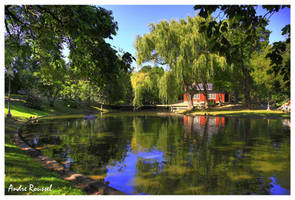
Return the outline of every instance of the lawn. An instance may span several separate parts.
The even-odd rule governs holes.
[[[26,154],[15,145],[13,139],[13,134],[16,133],[18,127],[27,120],[30,116],[39,116],[57,114],[62,114],[63,111],[61,109],[52,111],[38,110],[26,107],[22,99],[19,98],[12,101],[11,109],[11,113],[14,118],[9,119],[5,118],[5,194],[9,195],[12,194],[18,195],[22,194],[45,195],[65,195],[63,194],[72,195],[81,195],[86,194],[82,191],[74,187],[73,184],[59,177],[58,173],[51,172],[44,168],[33,158]],[[31,183],[36,187],[40,188],[45,187],[49,187],[52,183],[51,191],[39,191],[34,192],[29,189]],[[21,184],[22,191],[8,191],[8,188],[12,186],[15,188],[19,188]],[[7,114],[7,108],[5,108],[5,114]]]
[[[12,98],[11,109],[11,113],[13,117],[25,118],[50,115],[66,114],[87,113],[98,112],[100,109],[97,107],[92,106],[94,107],[89,108],[85,106],[82,106],[78,108],[71,108],[69,107],[61,101],[56,101],[54,107],[50,107],[48,102],[44,100],[41,106],[41,110],[30,108],[29,108],[25,105],[25,101],[23,96],[21,95],[14,95],[13,93]],[[5,115],[7,114],[8,110],[7,106],[7,102],[5,102]],[[4,98],[7,99],[7,97]]]
[[[194,116],[197,115],[204,115],[219,116],[240,117],[261,117],[282,118],[289,118],[291,113],[287,113],[282,111],[276,110],[256,109],[249,109],[243,108],[239,106],[232,106],[226,105],[228,106],[218,107],[214,107],[210,108],[207,110],[196,110],[198,109],[190,110],[182,110],[177,112],[177,113],[182,114],[189,114]]]
[[[66,194],[77,195],[81,195],[86,194],[79,189],[74,188],[73,184],[60,178],[56,173],[49,171],[45,169],[35,160],[26,154],[15,145],[6,143],[5,146],[5,194],[9,195],[14,194],[18,195],[22,194],[45,195],[62,195]],[[38,188],[45,187],[49,187],[52,183],[52,187],[51,191],[29,191],[30,185],[31,184]],[[9,191],[8,188],[12,186],[17,189],[21,185],[22,188],[27,187],[26,191]]]

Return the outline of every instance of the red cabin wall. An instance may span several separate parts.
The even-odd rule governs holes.
[[[202,93],[200,93],[200,98],[198,99],[193,99],[194,102],[200,101],[203,102],[205,101],[205,95]],[[221,94],[221,98],[222,102],[225,102],[225,95],[224,93],[220,93]],[[216,93],[215,101],[218,102],[219,102],[219,95],[218,95],[219,93]],[[188,101],[185,93],[183,96],[184,102]],[[210,100],[212,100],[211,98]]]
[[[184,101],[184,102],[188,100],[187,99],[186,94],[183,95]]]
[[[216,93],[215,101],[218,102],[219,102],[219,93]]]
[[[225,102],[225,94],[224,93],[216,93],[216,97],[215,101],[218,102],[219,102],[219,94],[221,95],[221,101],[224,102]]]

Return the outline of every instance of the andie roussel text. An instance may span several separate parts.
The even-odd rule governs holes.
[[[42,187],[36,186],[32,184],[30,184],[27,186],[23,185],[19,185],[15,187],[13,184],[10,184],[8,188],[8,192],[39,192],[52,191],[52,184],[49,185],[51,186],[46,187]]]

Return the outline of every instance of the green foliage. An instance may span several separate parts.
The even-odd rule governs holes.
[[[69,108],[78,108],[79,104],[80,103],[73,99],[64,99],[63,101],[65,105]]]
[[[270,46],[266,46],[268,47],[262,52],[254,52],[250,61],[250,65],[252,66],[251,77],[253,78],[253,82],[252,89],[253,89],[252,93],[255,98],[257,98],[256,102],[261,99],[265,100],[277,91],[274,90],[274,84],[273,86],[274,81],[279,79],[279,77],[275,77],[274,74],[271,74],[267,72],[271,69],[270,64],[270,60],[265,58],[265,55],[269,52],[270,48]]]
[[[250,5],[231,5],[209,6],[198,5],[193,8],[200,11],[199,16],[210,19],[209,15],[218,9],[226,15],[227,19],[221,20],[218,23],[216,19],[210,20],[207,24],[203,23],[199,31],[207,34],[213,46],[212,50],[225,56],[229,64],[233,64],[234,69],[233,74],[236,80],[241,79],[241,86],[240,90],[242,90],[245,102],[249,106],[250,104],[250,90],[258,86],[252,85],[253,81],[250,74],[253,69],[249,63],[253,52],[260,52],[264,49],[268,42],[269,31],[265,28],[268,23],[269,18],[271,17],[273,13],[277,12],[285,7],[291,7],[287,5],[282,6],[278,5],[267,5],[261,6],[268,11],[263,16],[256,13],[256,6]],[[274,45],[273,52],[268,54],[273,63],[281,63],[282,58],[279,52],[284,48],[282,43],[278,43]],[[288,85],[288,76],[290,71],[287,63],[285,67],[279,66],[276,74],[285,74],[285,78],[284,78]],[[283,30],[283,34],[290,34],[290,26],[287,25]]]
[[[214,101],[209,101],[208,105],[211,107],[212,107],[216,106],[216,102]]]
[[[98,90],[100,102],[103,102],[109,104],[131,104],[133,96],[132,95],[131,76],[131,72],[122,70],[121,71],[117,77],[115,78],[110,79],[106,85]]]
[[[33,94],[31,93],[30,92],[27,96],[26,101],[26,106],[30,108],[37,109],[39,109],[40,111],[41,107],[41,103],[40,99]]]
[[[155,67],[146,66],[137,72],[133,72],[130,78],[131,78],[131,83],[133,91],[134,98],[133,99],[133,105],[137,108],[145,104],[151,104],[160,103],[159,94],[159,88],[158,86],[160,79],[164,72],[163,68],[155,66]]]
[[[176,103],[176,102],[178,99],[179,94],[182,94],[182,88],[179,88],[177,84],[176,79],[172,72],[170,71],[166,71],[160,79],[158,84],[159,92],[159,96],[162,102],[162,103],[169,104]]]
[[[290,25],[286,25],[282,30],[282,34],[284,35],[288,34],[286,41],[275,42],[272,46],[271,50],[266,56],[266,58],[270,58],[271,60],[272,69],[269,70],[270,73],[274,73],[277,76],[282,76],[283,80],[279,83],[284,94],[290,96]]]
[[[121,90],[106,89],[110,82],[115,83],[114,87],[120,84],[122,73],[127,73],[134,59],[130,53],[124,52],[119,56],[118,52],[105,42],[106,38],[112,39],[118,29],[117,24],[113,19],[112,12],[96,6],[58,5],[7,5],[5,8],[5,65],[13,67],[20,77],[20,81],[25,89],[33,88],[38,90],[42,95],[47,96],[51,106],[53,106],[55,101],[58,97],[66,98],[66,94],[72,101],[71,97],[78,100],[83,99],[83,101],[88,94],[87,101],[90,102],[90,96],[94,99],[95,90],[104,91],[106,90],[115,93]],[[82,80],[85,81],[90,81],[90,89],[85,93],[85,87],[80,87],[70,86]],[[62,53],[64,46],[70,50],[69,59],[70,62],[66,65]],[[108,95],[108,100],[116,95]],[[76,90],[81,88],[81,92]],[[65,81],[68,79],[72,81]]]
[[[211,52],[212,45],[210,44],[208,36],[204,33],[200,33],[199,30],[202,24],[208,22],[206,20],[200,17],[195,17],[193,18],[189,17],[185,20],[179,20],[181,21],[171,20],[170,22],[162,21],[157,24],[150,24],[151,32],[142,36],[143,37],[138,36],[136,40],[137,59],[137,63],[141,64],[147,61],[152,61],[163,64],[168,64],[175,76],[175,81],[179,87],[184,87],[186,92],[187,91],[191,93],[196,93],[196,87],[192,87],[192,84],[203,83],[205,90],[204,92],[207,94],[207,84],[211,79],[215,68],[223,68],[226,66],[225,59],[216,54]]]

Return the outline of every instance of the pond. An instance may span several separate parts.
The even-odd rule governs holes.
[[[252,194],[290,194],[290,134],[289,119],[237,118],[198,116],[194,117],[186,116],[175,116],[158,113],[143,114],[120,113],[97,115],[97,118],[87,118],[76,116],[69,116],[54,118],[41,119],[24,127],[22,134],[26,142],[31,146],[39,150],[45,155],[51,157],[70,169],[99,181],[103,181],[110,186],[127,194],[151,194],[155,195],[162,194],[169,195],[176,194],[225,195]]]

